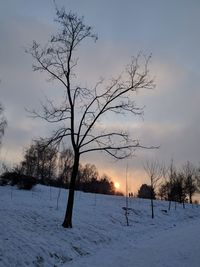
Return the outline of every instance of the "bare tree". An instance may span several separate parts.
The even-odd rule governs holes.
[[[31,176],[36,177],[41,180],[39,181],[43,184],[48,184],[56,175],[56,167],[57,151],[54,146],[50,145],[47,147],[44,146],[44,144],[43,140],[35,140],[25,151],[24,155],[24,159],[19,164],[18,168],[22,174],[28,175]]]
[[[87,163],[83,168],[82,166],[81,177],[81,182],[88,182],[92,180],[93,179],[98,179],[99,177],[98,171],[95,165],[93,164]]]
[[[1,141],[4,134],[5,128],[7,124],[6,120],[3,114],[3,112],[4,110],[2,105],[1,104],[0,102],[0,144],[1,146]]]
[[[196,177],[197,189],[197,193],[200,193],[200,167],[197,167],[196,172]]]
[[[184,175],[182,173],[178,172],[178,173],[174,175],[173,184],[171,190],[171,197],[175,202],[175,206],[176,204],[177,200],[178,202],[183,204],[183,208],[185,208],[186,193],[185,180]]]
[[[156,188],[158,184],[158,181],[161,179],[162,175],[162,168],[161,164],[157,161],[156,160],[154,161],[146,161],[144,165],[144,169],[149,177],[150,178],[151,194],[151,210],[152,218],[154,218],[154,209],[153,200],[155,196],[154,195],[155,190],[156,192]]]
[[[73,151],[69,148],[65,148],[64,145],[59,155],[58,162],[58,171],[59,169],[58,176],[58,182],[60,186],[59,187],[57,198],[57,208],[58,210],[60,196],[61,194],[61,188],[62,186],[67,187],[69,184],[69,180],[72,172],[73,164],[73,156],[74,158]]]
[[[69,179],[71,175],[73,166],[73,157],[74,159],[73,151],[71,149],[63,147],[62,151],[60,153],[58,161],[59,172],[58,177],[59,181],[63,184],[68,185],[69,183]]]
[[[74,159],[69,189],[68,201],[63,227],[68,228],[72,228],[72,218],[75,184],[79,166],[80,156],[88,152],[103,151],[117,159],[122,159],[132,154],[136,148],[145,148],[138,141],[129,137],[128,133],[119,130],[111,130],[106,128],[101,131],[97,130],[98,123],[107,113],[121,114],[130,113],[133,115],[143,115],[143,108],[137,107],[131,96],[142,88],[151,89],[155,87],[153,81],[149,76],[148,64],[151,57],[139,55],[133,59],[122,74],[115,78],[105,85],[105,81],[101,80],[97,82],[94,88],[86,88],[76,84],[75,68],[78,62],[76,55],[77,50],[80,44],[85,40],[90,38],[96,41],[98,37],[92,32],[92,28],[85,25],[83,18],[79,18],[76,14],[68,13],[63,9],[56,9],[57,21],[60,27],[57,34],[53,35],[47,45],[42,48],[35,40],[32,46],[28,51],[35,60],[34,71],[42,71],[47,73],[51,79],[58,81],[63,87],[65,91],[65,96],[60,106],[56,106],[52,101],[48,100],[48,104],[43,106],[43,112],[41,115],[34,111],[34,116],[42,118],[51,123],[58,123],[57,129],[47,141],[47,145],[51,143],[58,145],[64,138],[69,137],[73,149]]]
[[[174,182],[176,178],[176,172],[177,172],[175,167],[174,165],[174,161],[172,158],[171,161],[169,168],[168,175],[168,199],[169,201],[168,210],[172,209],[171,208],[171,204],[173,199],[173,188]]]
[[[162,182],[159,188],[158,194],[160,197],[162,201],[162,199],[169,200],[170,190],[169,173],[170,168],[166,167],[166,166],[164,163],[162,166]]]
[[[196,180],[197,174],[197,170],[193,164],[191,162],[187,161],[187,162],[183,167],[183,174],[185,181],[185,189],[187,196],[188,194],[190,204],[192,204],[192,198],[194,194],[197,190],[197,178]]]

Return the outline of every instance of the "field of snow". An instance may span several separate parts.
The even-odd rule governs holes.
[[[134,199],[129,199],[129,218],[130,226],[126,227],[126,219],[124,213],[125,197],[99,195],[76,192],[73,223],[73,229],[65,229],[61,226],[65,212],[67,195],[66,190],[62,190],[58,209],[56,202],[59,189],[38,185],[31,191],[20,190],[8,186],[0,188],[0,267],[34,266],[41,267],[45,266],[96,267],[154,267],[200,267],[200,207],[187,204],[185,210],[178,203],[175,211],[173,203],[171,212],[165,212],[169,203],[162,201],[155,201],[155,219],[151,220],[150,205],[150,200]]]

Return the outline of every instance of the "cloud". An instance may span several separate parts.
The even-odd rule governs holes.
[[[199,14],[199,2],[192,5],[183,0],[182,5],[175,3],[172,10],[170,2],[164,4],[159,1],[154,1],[150,5],[149,1],[141,1],[136,4],[128,0],[125,6],[121,1],[104,1],[91,3],[91,1],[73,1],[69,0],[66,8],[85,15],[88,25],[93,25],[100,37],[98,43],[87,42],[78,50],[79,64],[77,71],[77,81],[84,86],[93,86],[102,75],[108,82],[111,77],[119,74],[130,61],[131,57],[142,50],[146,55],[153,53],[152,61],[150,65],[150,73],[155,79],[157,86],[155,90],[144,90],[133,96],[139,106],[145,106],[145,115],[143,120],[129,115],[123,116],[108,116],[101,122],[101,127],[127,129],[134,137],[139,138],[144,145],[160,145],[160,149],[152,150],[137,150],[135,158],[128,160],[130,176],[134,187],[138,187],[139,181],[146,180],[142,167],[142,162],[149,158],[157,158],[162,161],[169,162],[172,156],[179,167],[188,159],[198,165],[200,146],[199,138],[200,134],[199,103],[200,96],[199,83],[199,53],[200,37],[197,33],[200,25]],[[0,33],[1,37],[0,56],[0,76],[1,82],[0,87],[1,101],[5,108],[5,113],[8,120],[8,126],[3,141],[2,154],[6,154],[6,159],[14,162],[21,158],[23,147],[29,144],[32,138],[49,135],[53,128],[42,121],[29,119],[24,108],[40,110],[40,100],[45,100],[45,95],[59,103],[63,96],[63,91],[59,83],[46,83],[47,76],[40,73],[32,73],[31,66],[33,62],[31,57],[24,53],[24,47],[32,43],[33,38],[44,43],[55,28],[53,21],[54,13],[53,5],[48,1],[34,1],[28,4],[21,0],[15,1],[8,0],[3,2],[0,12]],[[107,172],[115,179],[121,179],[123,185],[127,161],[116,162],[102,153],[88,154],[82,161],[95,163],[102,172]],[[59,1],[60,5],[66,5],[65,1]]]
[[[152,160],[156,159],[165,164],[169,165],[172,157],[174,160],[175,164],[179,169],[188,160],[198,165],[199,159],[200,144],[197,141],[200,131],[195,131],[195,127],[199,129],[199,126],[190,124],[187,125],[166,123],[153,124],[141,123],[131,125],[127,123],[123,123],[123,127],[127,128],[130,132],[134,132],[138,136],[140,136],[141,143],[147,145],[156,145],[160,146],[159,148],[150,150],[140,149],[136,150],[135,157],[121,161],[116,161],[103,153],[89,154],[83,158],[83,163],[90,162],[97,165],[98,169],[109,174],[113,179],[119,181],[121,184],[124,191],[125,189],[125,175],[127,163],[129,167],[129,178],[133,191],[137,191],[141,183],[150,183],[143,169],[143,165],[146,160]],[[114,129],[120,127],[120,125],[115,125]],[[111,126],[112,130],[113,126]]]

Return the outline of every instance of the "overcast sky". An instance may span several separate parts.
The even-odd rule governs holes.
[[[102,173],[107,172],[115,181],[119,180],[123,189],[127,161],[129,166],[129,182],[130,190],[134,191],[145,178],[142,169],[142,163],[147,159],[155,158],[168,163],[173,156],[176,165],[180,166],[188,160],[197,165],[200,160],[200,104],[200,95],[199,84],[200,70],[199,66],[200,58],[200,0],[194,0],[136,0],[64,0],[57,0],[57,6],[65,6],[66,10],[73,11],[80,15],[85,17],[86,24],[91,25],[99,38],[97,43],[87,42],[80,50],[79,59],[80,57],[79,79],[85,86],[96,82],[100,76],[108,78],[115,74],[120,73],[133,56],[141,51],[147,55],[152,53],[152,59],[150,67],[151,76],[155,77],[156,89],[142,92],[135,97],[136,102],[142,106],[146,106],[144,119],[129,116],[109,122],[109,127],[121,127],[128,130],[145,145],[159,145],[160,149],[152,151],[138,151],[135,158],[120,162],[116,162],[100,153],[86,156],[81,161],[94,163]],[[25,48],[31,44],[33,39],[43,43],[48,40],[48,36],[56,30],[56,26],[54,22],[55,14],[53,0],[0,0],[0,101],[5,108],[5,112],[8,122],[8,126],[3,141],[0,158],[14,164],[22,158],[23,149],[30,144],[32,139],[42,136],[48,136],[51,132],[50,126],[42,121],[29,118],[25,108],[32,109],[39,109],[40,103],[46,96],[58,100],[62,95],[62,89],[55,84],[46,81],[46,76],[32,71],[33,58],[25,53]]]

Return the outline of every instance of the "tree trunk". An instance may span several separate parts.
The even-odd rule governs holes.
[[[64,221],[62,225],[65,228],[72,228],[72,218],[73,210],[74,198],[75,184],[78,172],[79,163],[80,155],[78,151],[76,154],[75,152],[73,168],[72,172],[71,177],[69,188],[69,192],[67,206]]]

